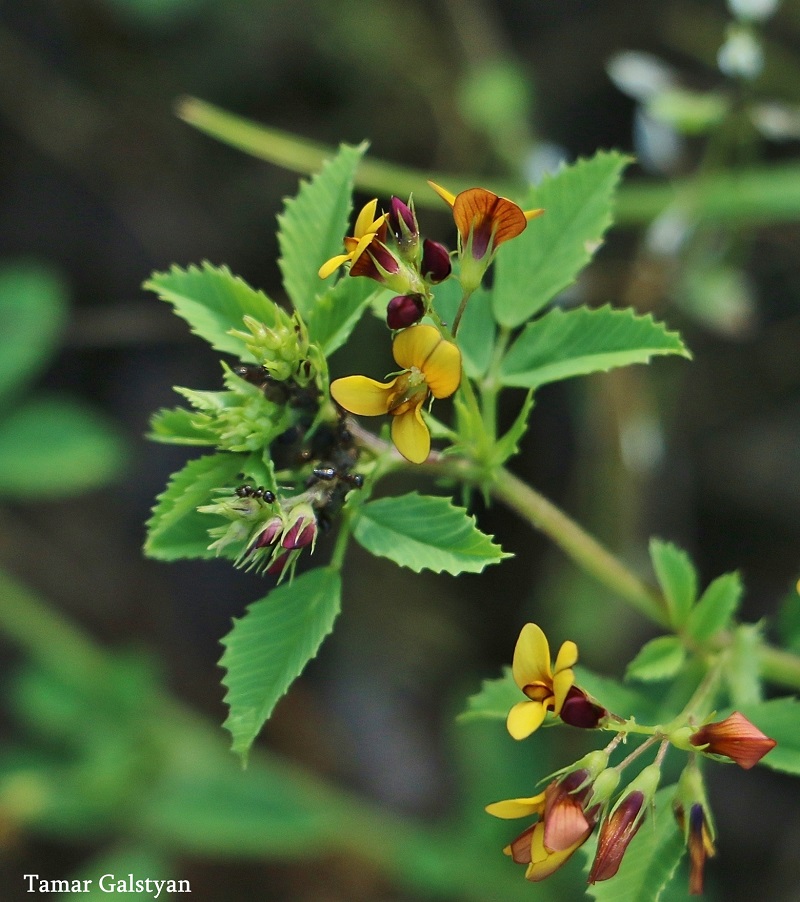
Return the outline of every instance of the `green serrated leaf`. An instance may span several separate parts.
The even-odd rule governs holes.
[[[476,527],[474,517],[469,516],[465,509],[457,507],[447,498],[435,496],[424,496],[415,492],[403,496],[379,499],[368,503],[359,508],[354,528],[354,535],[361,545],[376,556],[385,557],[416,572],[427,568],[437,573],[444,571],[454,575],[464,572],[480,572],[487,566],[509,556],[485,534]]]
[[[456,718],[461,722],[465,722],[478,719],[492,719],[505,720],[512,706],[524,699],[513,678],[511,667],[503,667],[503,677],[492,679],[483,680],[479,692],[467,698],[467,708]]]
[[[504,246],[498,254],[492,298],[493,313],[498,323],[509,328],[518,327],[547,305],[554,296],[574,281],[580,270],[588,263],[612,220],[613,195],[622,172],[631,159],[616,153],[600,152],[593,157],[563,168],[555,175],[547,178],[534,189],[522,205],[526,209],[543,207],[545,214],[531,222],[522,234]]]
[[[588,886],[588,895],[597,902],[658,902],[664,890],[672,878],[685,852],[684,839],[677,826],[672,810],[675,786],[669,786],[656,793],[653,807],[627,849],[618,872],[613,878]],[[584,847],[589,862],[587,874],[590,868],[595,843]]]
[[[687,633],[699,642],[705,642],[720,631],[728,627],[738,608],[743,592],[741,578],[737,572],[722,575],[711,582],[697,603],[692,609],[686,623]]]
[[[127,455],[123,442],[111,423],[89,406],[72,399],[38,395],[36,399],[14,410],[0,424],[0,495],[12,498],[37,499],[63,497],[102,486],[118,476],[126,463]]]
[[[761,630],[759,624],[743,624],[734,631],[734,637],[727,660],[724,673],[732,703],[735,707],[747,706],[758,703],[762,700],[762,687],[760,671],[760,659],[759,650],[762,640]]]
[[[67,308],[67,291],[61,280],[52,269],[44,265],[19,263],[0,267],[0,397],[8,396],[31,379],[47,362],[54,350],[66,320]]]
[[[675,354],[686,357],[690,356],[678,334],[668,330],[649,315],[637,316],[632,309],[615,309],[606,306],[596,309],[582,307],[568,311],[555,309],[528,325],[510,348],[501,365],[500,378],[503,385],[534,388],[547,383],[636,363],[646,363],[655,355]]]
[[[218,435],[216,431],[206,426],[196,424],[197,417],[195,413],[185,408],[176,407],[171,409],[163,408],[153,415],[150,422],[151,430],[148,436],[152,440],[164,443],[203,446],[215,446],[218,441]]]
[[[490,363],[494,347],[496,328],[492,315],[489,292],[481,287],[470,297],[458,329],[457,342],[461,351],[464,369],[467,376],[473,379],[479,379],[485,375]],[[443,321],[452,324],[462,298],[461,285],[454,279],[450,279],[435,288],[434,308]]]
[[[697,596],[697,573],[687,553],[673,544],[655,538],[650,541],[649,550],[654,569],[665,598],[672,626],[679,628],[684,625]]]
[[[305,318],[309,317],[314,306],[316,297],[324,290],[325,284],[318,276],[318,270],[325,261],[343,251],[343,240],[348,231],[348,219],[352,206],[352,195],[355,172],[367,147],[365,143],[357,147],[342,145],[337,155],[323,165],[322,169],[308,181],[302,181],[297,196],[287,200],[283,213],[278,216],[279,229],[278,238],[281,255],[279,261],[284,287],[295,308]]]
[[[376,298],[385,292],[370,279],[362,277],[344,277],[318,297],[308,316],[307,324],[310,340],[319,344],[325,356],[329,356],[345,343],[364,312]]]
[[[176,314],[186,321],[193,332],[203,338],[216,350],[233,355],[239,359],[252,362],[253,358],[240,339],[228,334],[231,329],[241,330],[243,315],[249,315],[261,322],[272,323],[275,319],[275,304],[262,292],[251,287],[241,278],[233,275],[226,266],[216,267],[205,260],[200,266],[191,265],[186,270],[174,265],[168,272],[155,272],[143,286],[173,305]]]
[[[664,680],[675,676],[681,668],[686,658],[686,651],[679,638],[675,636],[660,636],[646,643],[626,669],[626,679],[633,679],[645,682]]]
[[[153,512],[147,523],[147,538],[143,549],[148,556],[165,561],[187,558],[213,558],[216,554],[208,548],[211,541],[208,532],[209,528],[220,525],[224,521],[211,515],[197,513],[197,507],[209,503],[213,489],[232,484],[241,470],[246,458],[239,454],[218,453],[193,460],[186,464],[183,469],[173,475],[165,491],[158,496]]]
[[[510,458],[519,452],[519,443],[528,428],[528,421],[534,405],[533,391],[529,390],[522,406],[514,422],[507,432],[496,442],[492,452],[493,461],[497,466],[501,466]]]
[[[339,572],[328,566],[307,572],[293,581],[275,589],[264,598],[250,605],[242,618],[235,620],[233,629],[221,642],[226,648],[219,664],[227,671],[223,681],[228,691],[225,700],[231,711],[224,725],[231,733],[233,750],[245,760],[253,742],[279,700],[317,652],[322,642],[331,630],[340,608],[341,582]]]
[[[761,760],[760,764],[774,770],[796,775],[800,775],[800,701],[794,697],[782,697],[759,703],[736,705],[737,709],[765,734],[777,741],[777,745]],[[722,720],[725,715],[714,718]]]

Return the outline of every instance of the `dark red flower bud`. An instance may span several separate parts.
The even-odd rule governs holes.
[[[315,520],[310,520],[300,517],[295,522],[286,533],[281,543],[284,548],[292,550],[305,547],[313,542],[318,528]]]
[[[588,879],[589,884],[609,879],[616,875],[628,846],[644,820],[640,815],[645,799],[643,791],[636,790],[630,793],[603,823],[599,835],[596,855]]]
[[[445,246],[433,240],[425,239],[423,243],[423,253],[421,267],[421,273],[426,280],[434,284],[440,283],[450,276],[452,268],[449,252]]]
[[[706,724],[690,737],[691,744],[708,753],[726,756],[745,769],[753,768],[778,742],[768,737],[739,712],[734,712],[723,721]]]
[[[290,558],[290,551],[285,551],[276,558],[265,571],[270,575],[279,575],[283,572]]]
[[[400,263],[386,245],[375,237],[368,246],[353,262],[350,269],[350,276],[365,276],[382,283],[386,281],[386,274],[393,275],[400,272]]]
[[[417,238],[419,234],[419,228],[414,211],[397,197],[393,196],[390,203],[391,210],[388,215],[389,226],[395,238],[399,243]]]
[[[596,728],[599,722],[608,715],[607,709],[590,700],[586,693],[575,686],[571,686],[560,712],[560,718],[566,723],[575,727],[589,729]]]
[[[276,539],[283,528],[283,521],[279,518],[274,516],[267,524],[264,530],[256,540],[253,546],[254,549],[261,548],[275,543]]]
[[[402,329],[412,325],[420,320],[424,313],[424,304],[421,297],[412,295],[403,295],[392,298],[387,305],[387,324],[390,329],[395,330]]]

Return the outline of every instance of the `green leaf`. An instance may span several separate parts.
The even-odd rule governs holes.
[[[185,408],[178,407],[170,409],[164,408],[153,414],[150,422],[151,430],[148,437],[152,440],[164,443],[203,446],[213,446],[217,444],[219,437],[217,431],[210,428],[196,425],[197,417],[196,413]]]
[[[777,624],[777,630],[783,644],[790,650],[796,653],[800,653],[800,593],[798,589],[799,582],[787,595],[783,600],[778,613]]]
[[[307,323],[310,340],[319,344],[325,356],[329,356],[345,343],[366,309],[375,298],[383,293],[383,289],[372,280],[364,277],[343,277],[335,285],[324,292],[316,301],[308,316]]]
[[[509,556],[485,534],[476,527],[474,517],[469,516],[465,509],[457,507],[444,497],[419,495],[415,493],[368,502],[360,508],[355,522],[354,535],[361,545],[376,556],[385,557],[416,572],[427,569],[437,572],[445,571],[453,575],[465,572],[480,572],[487,566]]]
[[[0,496],[30,499],[63,497],[102,486],[117,477],[127,462],[127,453],[123,442],[111,423],[89,406],[72,399],[38,395],[35,400],[15,410],[0,423]]]
[[[531,222],[522,234],[502,247],[497,257],[492,303],[494,315],[498,323],[509,328],[519,326],[540,310],[557,294],[574,281],[580,270],[588,263],[612,220],[613,195],[623,169],[631,159],[616,153],[600,152],[592,158],[561,169],[556,175],[547,178],[533,190],[522,206],[526,209],[543,207],[545,214]]]
[[[722,575],[711,582],[697,603],[690,612],[686,625],[689,635],[699,642],[705,642],[721,630],[726,629],[737,610],[743,593],[741,578],[737,572]]]
[[[759,624],[742,624],[735,630],[732,645],[726,661],[725,676],[732,704],[737,707],[755,704],[762,700],[762,688],[760,672],[760,658],[759,649],[763,640]]]
[[[366,149],[366,143],[356,147],[342,145],[336,157],[326,162],[320,171],[309,181],[302,181],[297,196],[286,201],[284,212],[278,216],[279,229],[278,238],[281,255],[279,261],[284,287],[295,308],[304,319],[310,316],[316,297],[325,289],[325,284],[318,276],[319,267],[328,259],[343,252],[343,240],[348,232],[348,219],[352,206],[353,183],[356,169]]]
[[[525,699],[514,680],[510,667],[504,667],[502,678],[483,680],[479,692],[467,698],[467,709],[457,716],[460,723],[479,719],[492,719],[505,720],[512,706]]]
[[[776,740],[778,744],[761,760],[760,764],[774,770],[796,775],[800,775],[800,701],[794,697],[782,697],[759,703],[737,705],[738,710],[768,736]]]
[[[233,630],[221,641],[226,649],[219,663],[227,672],[222,682],[228,689],[225,700],[231,710],[224,725],[231,733],[233,750],[245,759],[254,740],[277,703],[311,658],[315,657],[323,640],[331,630],[340,608],[341,582],[339,572],[328,566],[309,571],[288,584],[276,588],[264,598],[250,605],[242,618],[235,620]]]
[[[192,460],[181,470],[173,475],[165,491],[159,495],[151,517],[147,523],[147,538],[143,549],[148,556],[165,561],[187,558],[213,558],[216,554],[208,548],[211,541],[208,532],[209,528],[220,525],[225,521],[212,515],[197,513],[197,506],[208,504],[212,497],[212,490],[229,485],[235,482],[246,458],[237,454],[218,453]]]
[[[682,666],[686,658],[686,651],[679,638],[675,636],[660,636],[646,643],[626,669],[626,679],[633,679],[646,682],[664,680],[675,676]]]
[[[492,458],[497,466],[501,466],[511,457],[517,454],[519,450],[519,443],[527,430],[529,418],[534,405],[533,391],[529,390],[522,406],[514,422],[507,432],[496,442],[492,452]]]
[[[155,272],[143,286],[154,292],[162,299],[172,304],[175,312],[190,325],[191,331],[203,338],[216,350],[233,355],[239,359],[252,362],[254,358],[249,354],[241,340],[227,333],[232,329],[242,329],[243,315],[250,315],[260,322],[271,323],[275,321],[275,304],[262,292],[252,288],[241,278],[233,275],[226,266],[216,267],[205,260],[200,266],[191,265],[186,270],[175,265],[167,272]]]
[[[66,320],[67,308],[67,293],[62,281],[48,266],[22,263],[0,267],[0,398],[9,395],[30,380],[48,361],[56,346]]]
[[[496,328],[492,315],[489,292],[480,287],[470,298],[460,323],[457,335],[457,342],[461,351],[465,373],[472,379],[480,379],[486,372],[490,363],[494,347]],[[455,279],[450,279],[435,288],[434,308],[444,322],[452,324],[463,296],[460,285]]]
[[[674,874],[685,852],[684,838],[678,828],[671,809],[676,786],[670,786],[659,791],[655,796],[654,805],[626,851],[616,877],[588,886],[588,895],[597,902],[657,902]],[[593,856],[595,843],[584,847],[587,856]],[[589,857],[588,873],[593,858]]]
[[[163,898],[167,897],[165,885],[159,889],[154,881],[177,881],[182,878],[174,877],[175,869],[170,863],[164,852],[149,845],[126,845],[104,851],[101,855],[94,857],[69,879],[71,884],[74,879],[84,881],[82,888],[74,893],[59,893],[55,898],[61,902],[101,902],[108,899],[109,893],[116,892],[117,882],[123,879],[127,883],[129,874],[133,874],[136,880],[145,880],[149,878],[154,889],[146,895],[134,892],[133,899],[154,898],[158,890]],[[38,887],[38,875],[33,885]],[[175,898],[170,892],[168,898]]]
[[[671,624],[677,628],[683,626],[697,597],[697,574],[688,554],[673,544],[652,538],[649,548],[651,558],[656,575],[666,600]]]
[[[649,315],[638,316],[630,309],[615,309],[605,306],[597,309],[579,308],[568,311],[554,309],[527,326],[511,347],[501,364],[500,377],[503,385],[533,388],[555,381],[637,363],[646,363],[655,355],[676,354],[686,357],[690,356],[677,333],[669,331]]]

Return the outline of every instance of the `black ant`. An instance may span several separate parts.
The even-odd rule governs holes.
[[[353,474],[338,470],[334,465],[325,463],[313,469],[311,478],[309,476],[309,484],[312,485],[318,481],[331,482],[335,480],[339,480],[346,483],[353,488],[362,488],[365,480],[361,474]]]
[[[245,484],[235,489],[235,494],[241,498],[251,498],[260,499],[269,504],[275,503],[276,498],[275,494],[262,486],[255,488],[251,485]]]

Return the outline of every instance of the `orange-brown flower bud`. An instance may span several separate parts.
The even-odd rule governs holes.
[[[676,804],[674,808],[675,817],[682,832],[686,833],[690,862],[689,893],[693,895],[703,894],[704,868],[707,858],[714,856],[716,852],[709,824],[702,803],[697,802],[691,805],[687,824],[684,810],[682,805]]]
[[[728,757],[744,769],[749,769],[756,765],[777,743],[774,739],[769,738],[745,717],[737,711],[722,721],[706,724],[690,737],[691,744],[704,752]]]

